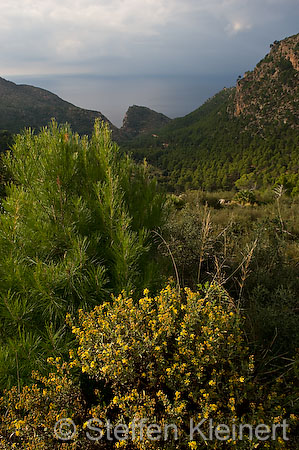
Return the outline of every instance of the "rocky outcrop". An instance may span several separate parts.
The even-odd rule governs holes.
[[[155,133],[162,127],[168,123],[171,119],[166,116],[151,109],[143,106],[132,105],[134,106],[129,107],[127,111],[123,120],[123,124],[119,131],[120,136],[124,139],[128,139],[147,134],[151,133]]]
[[[299,35],[298,33],[295,37],[286,39],[280,42],[280,46],[278,43],[277,50],[277,54],[286,59],[290,61],[293,67],[296,71],[299,71],[299,61],[298,57],[299,47]]]
[[[293,129],[299,126],[298,108],[299,88],[299,33],[281,41],[276,41],[271,45],[271,49],[268,55],[258,63],[255,69],[251,72],[247,72],[237,83],[234,101],[234,109],[233,113],[235,117],[242,116],[248,123],[247,127],[253,127],[262,130],[264,126],[270,122],[277,124],[288,123]]]

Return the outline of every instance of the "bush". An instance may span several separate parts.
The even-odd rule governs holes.
[[[295,351],[298,346],[298,291],[299,287],[298,268],[299,247],[298,242],[299,231],[298,204],[296,200],[283,196],[279,202],[273,202],[273,191],[268,199],[263,196],[256,207],[244,207],[231,202],[221,209],[202,207],[195,194],[186,196],[186,203],[181,210],[173,210],[162,232],[163,236],[168,246],[162,244],[160,250],[165,256],[171,253],[175,262],[181,285],[196,289],[197,283],[215,280],[222,282],[232,298],[238,299],[248,318],[247,331],[250,337],[261,349],[261,354],[266,354],[269,359],[281,356],[293,359]],[[287,361],[280,358],[281,368]],[[174,274],[173,266],[169,265],[170,273]],[[265,204],[265,200],[272,200],[272,203]]]
[[[252,191],[248,190],[239,190],[241,191],[237,192],[234,198],[234,200],[242,205],[246,205],[247,204],[252,205],[256,202],[256,198],[254,193]]]
[[[250,353],[243,331],[243,319],[225,290],[216,284],[210,284],[196,293],[186,288],[184,297],[169,285],[155,297],[150,297],[147,289],[137,303],[123,294],[97,307],[89,313],[80,311],[78,324],[67,318],[78,341],[77,352],[71,352],[71,362],[49,361],[58,368],[46,378],[36,376],[39,384],[23,390],[19,396],[15,389],[6,394],[0,405],[2,416],[6,415],[6,425],[0,425],[1,448],[8,449],[8,444],[13,442],[16,449],[37,449],[61,448],[51,433],[56,421],[63,417],[72,419],[77,426],[77,434],[68,444],[70,449],[93,448],[93,443],[86,438],[86,421],[93,417],[103,421],[110,420],[113,428],[120,423],[128,425],[129,431],[128,440],[109,442],[104,438],[98,443],[105,448],[116,448],[124,445],[131,449],[159,449],[199,448],[203,443],[197,434],[191,441],[189,435],[189,422],[191,418],[197,423],[204,419],[212,419],[214,423],[237,424],[280,423],[287,415],[284,406],[289,399],[286,394],[293,386],[288,385],[286,392],[279,396],[277,389],[281,390],[282,380],[264,386],[255,369],[254,355]],[[137,430],[142,418],[149,424],[158,424],[163,431],[166,424],[177,425],[179,441],[170,431],[166,443],[152,440],[145,434],[145,439],[132,438],[132,421],[136,421]],[[224,441],[216,440],[206,441],[207,449],[256,448],[256,443],[245,438],[242,442],[231,439]],[[92,386],[97,388],[93,396],[86,394],[72,373],[77,368],[89,381],[89,394]],[[267,441],[268,447],[274,449],[293,448],[291,441]],[[204,425],[201,430],[206,433]]]
[[[4,164],[14,182],[7,186],[7,196],[3,204],[4,211],[0,218],[1,283],[0,290],[1,347],[0,356],[0,386],[20,383],[30,376],[32,368],[42,366],[46,357],[52,355],[60,356],[69,349],[70,340],[66,333],[64,320],[66,313],[76,311],[79,307],[88,309],[101,302],[109,292],[134,289],[138,292],[144,284],[149,285],[159,282],[158,266],[155,262],[155,251],[150,232],[161,224],[164,198],[157,190],[156,182],[149,177],[146,165],[137,165],[129,158],[119,154],[117,145],[111,141],[109,129],[97,122],[91,139],[74,134],[67,125],[59,126],[54,122],[35,136],[30,130],[18,136],[12,150],[4,159]]]

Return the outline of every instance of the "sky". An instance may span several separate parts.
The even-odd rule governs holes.
[[[299,0],[0,0],[0,44],[1,76],[17,83],[31,84],[48,89],[78,106],[101,111],[115,124],[119,126],[127,106],[138,104],[151,107],[172,117],[186,114],[225,86],[234,85],[237,77],[253,67],[269,50],[269,45],[275,40],[279,40],[298,32],[299,14]]]

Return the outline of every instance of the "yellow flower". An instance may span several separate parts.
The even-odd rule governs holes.
[[[181,393],[178,391],[176,391],[175,396],[175,400],[177,400],[181,397]]]

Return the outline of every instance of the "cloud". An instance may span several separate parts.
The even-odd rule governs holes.
[[[256,45],[257,36],[269,33],[269,43],[280,35],[274,36],[281,24],[281,33],[290,28],[289,34],[293,34],[294,18],[299,10],[298,0],[46,0],[1,0],[0,11],[1,73],[77,73],[77,72],[106,74],[119,73],[157,73],[183,71],[215,70],[215,58],[220,55],[229,64],[231,60],[229,54],[236,58],[239,54],[242,42],[247,46],[247,41],[240,41],[242,35],[251,39],[252,45]]]
[[[239,33],[250,30],[252,27],[252,25],[248,23],[246,23],[241,20],[233,20],[231,24],[230,22],[225,28],[225,31],[230,35],[238,34]]]

